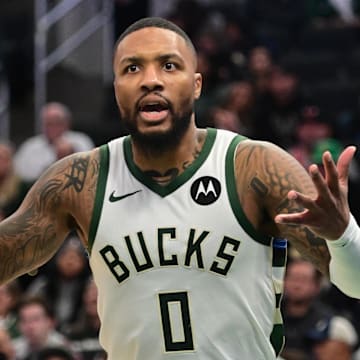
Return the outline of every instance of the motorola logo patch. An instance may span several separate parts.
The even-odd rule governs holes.
[[[192,184],[191,189],[191,195],[193,200],[200,205],[208,205],[213,203],[219,198],[221,191],[221,186],[219,180],[213,177],[206,176],[198,179]]]

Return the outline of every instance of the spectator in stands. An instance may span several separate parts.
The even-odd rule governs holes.
[[[26,193],[29,188],[29,184],[25,183],[19,176],[15,174],[13,163],[14,147],[12,144],[6,141],[0,141],[0,220],[10,215],[20,204]]]
[[[11,338],[6,330],[6,329],[0,327],[0,360],[15,360],[15,351],[12,343]]]
[[[17,279],[0,286],[0,327],[6,330],[11,338],[16,338],[19,334],[18,328],[17,311],[17,306],[21,296],[22,292],[19,283]]]
[[[272,56],[270,52],[266,47],[262,46],[256,46],[250,50],[248,57],[247,69],[248,69],[249,76],[254,85],[256,95],[259,96],[263,95],[269,91],[270,82],[272,71],[275,69]]]
[[[208,126],[214,127],[215,128],[228,130],[236,132],[239,132],[240,128],[239,120],[236,114],[228,110],[227,110],[220,106],[216,106],[211,108],[208,115]]]
[[[209,125],[208,122],[209,121],[208,116],[209,109],[213,105],[214,101],[215,91],[218,86],[219,82],[216,65],[209,55],[204,51],[198,51],[197,56],[198,71],[203,74],[204,78],[203,86],[202,91],[202,95],[196,103],[197,114],[198,114],[196,121],[199,127],[205,127]]]
[[[312,359],[315,336],[319,331],[324,330],[325,325],[329,325],[332,332],[326,333],[327,337],[323,334],[323,340],[331,341],[334,348],[334,352],[343,348],[343,343],[335,340],[340,340],[334,334],[343,328],[347,329],[352,338],[348,340],[353,346],[357,341],[357,337],[355,329],[350,322],[345,317],[335,316],[335,312],[321,302],[319,296],[322,286],[323,277],[315,268],[311,263],[301,258],[294,258],[289,262],[286,273],[284,285],[284,289],[283,312],[286,342],[282,357],[287,360],[307,360]],[[317,354],[318,345],[318,341],[314,350]]]
[[[23,298],[19,305],[19,327],[22,335],[13,341],[17,360],[30,360],[37,356],[38,352],[49,346],[59,346],[71,351],[71,346],[68,340],[65,336],[55,330],[55,325],[56,321],[52,310],[49,304],[45,300],[40,297]]]
[[[306,1],[300,0],[287,1],[279,0],[252,0],[246,1],[247,7],[247,17],[253,34],[252,36],[256,39],[257,43],[265,46],[278,55],[290,49],[298,37],[306,22]]]
[[[62,347],[46,347],[38,353],[36,359],[33,360],[75,360],[75,359],[71,352],[68,351]],[[96,360],[98,359],[93,359]]]
[[[27,295],[35,295],[44,297],[47,301],[52,303],[57,324],[57,328],[61,331],[74,321],[81,306],[83,293],[88,279],[90,275],[90,271],[85,253],[79,239],[76,235],[71,235],[65,242],[58,252],[54,259],[29,286],[27,289]]]
[[[94,281],[90,277],[83,294],[83,303],[79,310],[77,321],[65,331],[66,334],[72,343],[74,349],[81,354],[83,360],[91,360],[95,359],[98,360],[105,359],[105,353],[99,342],[100,321],[97,310],[98,291]]]
[[[301,120],[296,129],[296,140],[293,145],[288,147],[288,151],[306,168],[312,163],[314,162],[313,154],[314,148],[318,142],[331,137],[333,133],[331,125],[326,122],[320,121],[320,110],[317,106],[311,105],[305,105],[301,112]],[[337,159],[341,151],[331,152],[335,160]],[[323,166],[321,162],[318,157],[315,162],[321,166]],[[326,150],[334,150],[333,149],[326,148]]]
[[[356,332],[352,324],[345,318],[341,316],[333,316],[321,320],[308,332],[307,336],[310,342],[312,354],[314,360],[349,360],[353,359],[354,348],[357,343],[358,339]]]
[[[209,8],[202,2],[195,0],[184,0],[180,1],[177,1],[175,5],[170,12],[166,17],[184,29],[191,38],[195,38],[198,31],[203,28],[209,17]]]
[[[75,152],[76,151],[74,145],[64,137],[63,136],[55,140],[54,145],[55,152],[57,160],[58,159],[60,159],[69,155]]]
[[[238,132],[243,135],[247,136],[252,137],[254,132],[253,126],[254,124],[254,111],[255,97],[254,88],[251,82],[244,80],[240,80],[234,82],[230,84],[228,93],[225,100],[224,105],[224,109],[231,112],[235,114],[238,120]]]
[[[42,133],[34,136],[26,140],[19,148],[15,154],[15,167],[16,171],[21,177],[27,181],[34,181],[54,162],[58,159],[55,146],[56,141],[60,138],[66,139],[72,145],[74,152],[85,151],[89,150],[94,147],[93,141],[84,133],[71,130],[72,115],[69,109],[62,103],[52,102],[45,105],[41,111],[42,129]]]
[[[274,142],[278,145],[286,149],[295,142],[296,136],[296,130],[301,121],[301,112],[303,108],[304,102],[303,96],[300,90],[298,78],[294,73],[290,72],[283,68],[277,67],[271,74],[269,86],[269,91],[263,97],[258,99],[256,106],[257,110],[256,121],[256,138]]]

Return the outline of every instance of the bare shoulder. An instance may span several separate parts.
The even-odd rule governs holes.
[[[235,163],[235,171],[238,194],[241,203],[247,216],[257,230],[268,235],[286,238],[295,246],[302,256],[313,262],[322,272],[326,273],[329,259],[328,251],[324,240],[317,237],[308,228],[301,226],[279,225],[274,222],[274,217],[280,213],[288,213],[301,211],[296,204],[288,199],[287,195],[291,189],[315,197],[317,193],[314,185],[307,171],[296,159],[283,149],[272,143],[262,141],[246,140],[239,144],[236,154]]]
[[[247,179],[246,184],[255,190],[261,195],[276,196],[286,197],[288,191],[292,189],[304,190],[308,193],[314,193],[315,189],[306,171],[299,163],[296,159],[283,149],[272,143],[264,141],[246,140],[239,144],[237,149],[235,163],[237,178]]]
[[[0,283],[4,282],[40,266],[50,259],[56,252],[70,231],[76,230],[87,247],[87,235],[93,206],[99,167],[99,150],[95,149],[88,152],[73,154],[57,162],[48,169],[44,173],[31,188],[18,210],[0,223],[0,259],[2,265],[0,271]]]
[[[94,201],[100,160],[100,152],[98,147],[90,151],[75,153],[53,164],[39,179],[34,185],[25,199],[21,208],[28,207],[30,203],[38,203],[39,209],[47,214],[56,214],[58,221],[63,221],[60,227],[66,232],[73,230],[77,231],[86,245],[86,238]]]
[[[90,151],[77,153],[67,158],[64,169],[59,169],[57,177],[60,181],[61,185],[61,191],[63,198],[63,206],[74,221],[73,225],[82,239],[86,247],[87,239],[93,208],[100,165],[100,150],[97,148]]]

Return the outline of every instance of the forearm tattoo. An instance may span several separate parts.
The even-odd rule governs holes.
[[[11,223],[7,224],[1,229],[0,242],[1,263],[0,270],[0,282],[11,278],[18,273],[20,269],[30,270],[37,266],[39,259],[44,259],[49,252],[55,251],[55,229],[52,224],[48,224],[45,228],[40,224],[38,225],[35,219],[39,220],[34,214],[34,206],[25,213],[21,215],[16,223]]]

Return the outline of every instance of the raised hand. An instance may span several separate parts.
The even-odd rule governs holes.
[[[322,157],[322,161],[324,169],[324,176],[317,165],[313,164],[309,167],[309,173],[317,191],[317,197],[313,198],[305,194],[292,190],[288,194],[288,199],[294,201],[298,206],[303,208],[303,211],[286,214],[278,214],[275,218],[275,222],[282,224],[300,224],[308,227],[319,236],[331,240],[339,238],[345,230],[348,223],[350,215],[348,199],[348,176],[350,163],[356,151],[356,146],[348,146],[343,151],[335,164],[329,151],[325,151]]]

